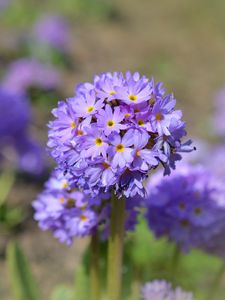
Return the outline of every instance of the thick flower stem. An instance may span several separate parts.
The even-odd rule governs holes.
[[[122,262],[123,254],[124,232],[125,208],[125,198],[117,199],[113,193],[112,195],[111,204],[111,221],[110,234],[108,244],[108,279],[107,277],[108,283],[107,288],[108,296],[107,300],[121,300],[122,278]]]
[[[91,300],[99,300],[101,299],[100,292],[100,282],[99,263],[99,241],[98,232],[97,232],[92,236],[91,241],[91,264],[90,269],[91,289]]]

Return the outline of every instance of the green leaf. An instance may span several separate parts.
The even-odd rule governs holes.
[[[82,264],[76,273],[75,280],[75,295],[74,300],[78,300],[76,299],[83,300],[89,300],[90,289],[88,287],[90,286],[89,281],[89,277],[87,273],[86,269]]]
[[[32,275],[27,259],[20,248],[16,242],[11,242],[7,248],[7,263],[9,274],[12,290],[15,300],[40,300],[41,298],[35,282]]]
[[[73,292],[72,288],[66,287],[68,286],[60,285],[56,287],[53,291],[51,295],[50,300],[74,300],[73,297]]]

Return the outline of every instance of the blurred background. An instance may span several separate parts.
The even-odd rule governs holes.
[[[149,77],[154,76],[155,80],[164,82],[168,92],[173,92],[177,101],[177,107],[183,110],[189,134],[197,144],[208,148],[209,143],[214,144],[220,142],[217,125],[216,102],[218,92],[225,87],[225,2],[221,0],[180,1],[176,0],[167,1],[145,0],[138,1],[130,0],[117,1],[97,0],[69,0],[59,1],[47,0],[43,1],[31,0],[0,0],[0,122],[6,118],[5,128],[0,126],[0,168],[1,172],[0,195],[0,270],[1,274],[0,289],[0,298],[6,300],[12,299],[5,257],[6,244],[14,238],[19,241],[30,262],[32,270],[42,291],[43,299],[50,299],[50,295],[55,286],[61,284],[73,284],[74,270],[81,260],[81,256],[88,242],[87,240],[76,241],[70,249],[58,243],[50,233],[42,232],[33,220],[31,203],[42,189],[43,184],[54,165],[45,151],[47,139],[47,123],[51,117],[51,111],[59,101],[73,95],[75,85],[83,81],[91,81],[94,74],[107,71],[137,71]],[[183,270],[178,282],[188,289],[195,290],[197,299],[203,299],[205,286],[210,282],[221,263],[218,259],[194,251],[183,259]],[[170,248],[162,241],[154,242],[149,233],[150,244],[152,244],[152,278],[165,276],[165,263]],[[3,97],[14,109],[13,98],[21,96],[21,108],[17,109],[28,115],[17,118],[3,103]],[[19,131],[18,126],[22,121],[25,125]],[[14,138],[20,134],[20,143]],[[223,117],[219,126],[225,124]],[[222,286],[225,291],[225,278]]]

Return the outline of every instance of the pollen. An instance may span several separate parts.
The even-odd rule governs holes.
[[[101,138],[96,138],[95,140],[95,144],[98,146],[102,146],[103,142]]]
[[[123,144],[118,144],[116,147],[116,151],[119,152],[123,152],[125,148]]]
[[[157,113],[156,115],[156,119],[157,121],[161,121],[163,118],[163,117],[161,113]]]
[[[117,94],[116,93],[116,91],[113,90],[108,93],[111,95]]]
[[[68,183],[67,182],[63,182],[62,186],[64,189],[68,188]]]
[[[87,221],[88,219],[85,215],[81,215],[80,218],[81,221]]]
[[[60,197],[59,200],[60,203],[63,204],[65,203],[65,198],[64,197]]]
[[[141,155],[141,151],[139,150],[136,151],[136,156],[140,157]]]
[[[74,208],[75,207],[75,203],[73,199],[68,199],[67,202],[66,207],[70,209],[70,208]]]
[[[109,120],[107,123],[108,126],[111,127],[115,125],[113,124],[115,124],[113,120]]]
[[[92,112],[94,110],[94,106],[90,106],[87,108],[87,112]]]
[[[105,162],[102,163],[102,164],[105,169],[111,168],[110,167],[110,165]]]
[[[78,130],[77,132],[77,136],[82,136],[83,135],[83,131],[82,130]]]
[[[138,97],[135,95],[132,94],[128,96],[129,99],[134,102],[136,101]]]
[[[182,227],[187,228],[190,224],[189,220],[185,219],[183,219],[183,221],[182,219],[180,223]]]
[[[198,207],[197,206],[194,210],[195,215],[201,215],[202,212],[202,208]]]
[[[138,124],[139,126],[143,126],[145,124],[144,120],[140,119],[139,121],[138,119]]]
[[[128,117],[132,115],[129,113],[127,113],[123,116]]]
[[[70,125],[72,129],[74,129],[76,124],[75,123],[74,121],[70,123],[72,124]]]

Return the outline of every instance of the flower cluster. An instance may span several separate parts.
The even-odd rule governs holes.
[[[1,84],[3,88],[19,93],[25,93],[30,88],[38,88],[42,90],[47,90],[56,89],[59,85],[60,80],[60,76],[58,72],[54,68],[45,65],[34,59],[27,59],[23,58],[13,62],[10,66],[6,74],[3,79]]]
[[[224,232],[225,210],[225,195],[224,184],[214,175],[205,168],[201,166],[189,166],[180,166],[178,170],[174,172],[167,178],[163,178],[160,172],[152,177],[147,187],[149,193],[146,200],[148,208],[146,216],[150,227],[157,237],[166,236],[171,240],[176,242],[183,251],[187,251],[194,247],[200,248],[207,251],[208,246],[216,235]]]
[[[148,283],[144,285],[141,291],[143,300],[194,300],[192,293],[188,292],[185,292],[180,288],[179,287],[173,290],[171,284],[163,280],[155,280],[155,281]]]
[[[34,141],[30,137],[28,133],[28,127],[30,119],[30,110],[29,103],[26,97],[18,93],[12,93],[12,92],[2,88],[0,88],[0,158],[3,157],[7,158],[12,164],[17,164],[19,169],[26,172],[36,175],[42,174],[44,167],[43,152],[40,146]],[[13,151],[9,151],[9,149],[15,150],[15,154],[13,157]]]
[[[45,189],[32,204],[35,210],[34,218],[38,222],[41,229],[52,231],[54,236],[61,242],[66,244],[71,245],[75,237],[79,237],[91,235],[99,228],[102,233],[102,238],[107,238],[109,233],[110,205],[108,199],[111,197],[109,193],[99,194],[96,198],[89,197],[74,187],[72,189],[70,182],[72,178],[67,173],[66,177],[61,171],[54,171],[45,185]],[[140,206],[140,199],[133,198],[126,205],[126,222],[125,226],[126,230],[133,230],[137,220],[138,209]]]
[[[182,144],[181,140],[185,134],[185,123],[181,120],[182,112],[174,109],[176,101],[172,95],[166,95],[161,83],[155,84],[153,79],[149,81],[145,76],[141,77],[138,73],[116,73],[105,73],[95,76],[93,83],[86,83],[78,85],[75,90],[75,96],[70,98],[66,102],[61,101],[53,112],[56,119],[48,124],[50,128],[48,145],[51,149],[51,154],[62,170],[71,174],[76,185],[84,191],[94,196],[102,192],[106,192],[114,187],[118,195],[124,195],[131,198],[137,194],[144,196],[143,182],[151,169],[155,169],[160,163],[164,166],[166,175],[170,173],[170,168],[175,168],[175,162],[181,159],[180,152],[192,151],[191,140]]]
[[[35,42],[42,44],[61,50],[65,50],[67,47],[70,39],[69,28],[67,23],[62,17],[55,15],[48,15],[38,20],[33,29],[32,35]]]

